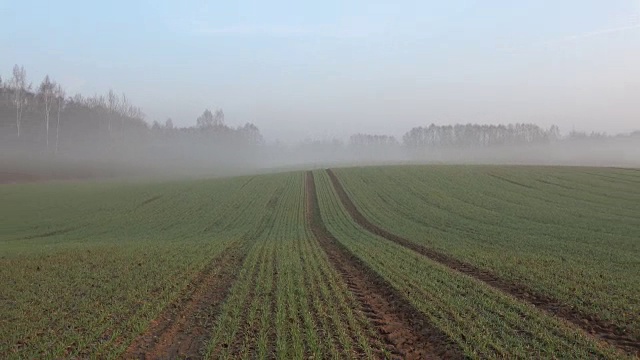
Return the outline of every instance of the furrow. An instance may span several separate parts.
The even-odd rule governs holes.
[[[630,354],[640,355],[640,339],[635,339],[625,333],[622,327],[602,320],[591,314],[585,314],[557,300],[545,295],[537,293],[527,286],[506,280],[492,273],[433,249],[423,246],[390,232],[371,222],[360,212],[346,192],[340,181],[331,169],[327,169],[326,171],[337,194],[344,207],[356,223],[371,233],[403,246],[452,269],[476,279],[521,301],[528,303],[549,313],[572,323],[589,334],[601,340]]]
[[[247,253],[246,247],[239,243],[234,243],[217,257],[197,276],[192,280],[184,294],[175,302],[168,306],[165,310],[156,320],[152,321],[151,326],[131,344],[123,356],[125,358],[155,359],[162,358],[196,358],[201,357],[201,351],[210,333],[213,323],[210,318],[210,314],[215,314],[227,295],[236,278],[236,269],[242,264]]]
[[[431,325],[424,315],[416,309],[384,279],[373,271],[363,262],[351,253],[330,233],[322,222],[313,175],[310,171],[306,173],[306,211],[307,221],[314,235],[327,255],[330,262],[336,269],[358,302],[363,313],[376,328],[386,343],[387,351],[396,356],[407,359],[442,358],[464,358],[462,351],[443,332]]]

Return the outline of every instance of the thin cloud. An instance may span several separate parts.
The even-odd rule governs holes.
[[[290,26],[274,25],[265,26],[247,25],[235,25],[224,27],[211,27],[203,22],[196,21],[192,23],[191,31],[199,34],[218,35],[253,35],[276,36],[296,36],[313,34],[314,32],[307,28]]]
[[[309,26],[305,27],[301,26],[285,25],[259,25],[239,24],[223,27],[211,27],[206,22],[198,21],[191,21],[189,25],[189,31],[196,34],[207,35],[229,35],[252,36],[277,37],[295,37],[312,36],[319,37],[348,38],[363,37],[373,33],[377,30],[366,26],[347,26],[331,25]]]
[[[521,50],[529,48],[542,47],[567,43],[608,35],[608,34],[619,33],[637,29],[640,29],[640,23],[636,23],[631,25],[598,30],[594,31],[577,34],[541,42],[530,44],[526,46],[514,47],[508,47],[507,49],[511,51]]]
[[[591,38],[613,33],[617,33],[640,28],[640,23],[628,26],[612,28],[595,31],[574,35],[565,37],[558,39],[545,42],[542,44],[553,44],[557,43],[570,42],[584,39]]]

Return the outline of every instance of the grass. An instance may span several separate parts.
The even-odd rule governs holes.
[[[256,231],[257,235],[244,264],[219,317],[206,353],[219,358],[263,358],[267,357],[288,358],[349,358],[357,356],[374,358],[376,337],[363,315],[353,309],[355,300],[334,270],[330,266],[327,259],[305,224],[304,209],[304,193],[302,173],[280,176],[281,188],[270,202],[264,224]]]
[[[419,310],[423,312],[436,327],[442,330],[461,347],[466,356],[474,358],[527,358],[538,357],[617,358],[622,355],[604,346],[564,322],[532,307],[522,303],[467,276],[456,273],[401,246],[374,235],[354,224],[340,203],[325,172],[315,172],[322,216],[330,231],[355,255],[370,266],[372,270],[381,275],[411,302]]]
[[[597,168],[460,166],[344,168],[336,171],[353,201],[370,220],[396,234],[436,249],[520,283],[526,284],[538,292],[549,295],[586,313],[592,314],[621,326],[635,338],[640,338],[640,197],[640,173],[633,170]]]
[[[384,336],[364,314],[357,299],[315,239],[305,217],[304,173],[293,172],[250,177],[146,183],[118,181],[0,185],[0,358],[117,358],[162,312],[182,296],[192,280],[231,247],[242,254],[226,299],[207,316],[211,332],[201,353],[207,358],[385,358]],[[518,282],[621,326],[640,339],[640,185],[640,172],[621,169],[454,166],[405,166],[341,169],[336,172],[354,202],[371,221],[392,232]],[[563,321],[358,227],[344,210],[325,172],[315,171],[321,216],[335,238],[394,288],[472,358],[615,358],[623,355]]]
[[[195,274],[233,242],[239,241],[244,231],[256,225],[244,214],[251,213],[254,202],[270,198],[267,177],[260,179],[241,178],[230,180],[183,182],[160,184],[89,183],[83,184],[13,185],[0,187],[0,286],[3,290],[0,312],[0,356],[30,358],[86,356],[110,357],[122,352],[138,333],[142,332],[159,312],[177,296]]]

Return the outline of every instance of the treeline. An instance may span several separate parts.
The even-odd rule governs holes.
[[[260,145],[264,144],[264,140],[258,128],[253,123],[247,123],[243,126],[239,126],[235,128],[226,125],[224,113],[221,109],[217,109],[214,114],[210,109],[205,109],[202,115],[197,118],[195,127],[175,127],[171,118],[167,119],[164,124],[154,121],[151,127],[152,133],[164,140],[169,139],[182,139],[186,140],[190,138],[194,140],[201,139],[208,140],[215,140],[215,144],[227,143],[231,144],[236,143],[240,143],[244,145]]]
[[[534,124],[483,125],[475,124],[439,125],[432,124],[425,127],[416,127],[405,133],[400,143],[395,137],[386,135],[355,134],[350,137],[348,145],[354,148],[381,147],[394,147],[403,146],[410,149],[423,148],[470,148],[509,145],[542,144],[561,140],[559,129],[555,124],[548,129],[544,129]]]
[[[3,81],[0,77],[0,125],[3,142],[28,150],[40,151],[44,150],[56,153],[61,149],[70,150],[74,145],[91,143],[94,149],[111,145],[116,141],[121,142],[126,139],[138,138],[147,128],[142,110],[129,102],[125,94],[118,95],[112,89],[105,95],[95,95],[91,97],[84,97],[80,93],[68,98],[63,87],[47,75],[37,87],[28,82],[25,68],[15,65],[11,79]]]
[[[333,166],[337,164],[351,165],[374,164],[392,164],[400,162],[503,164],[530,164],[603,165],[638,166],[640,159],[640,131],[625,134],[611,135],[596,132],[588,133],[573,131],[563,136],[555,125],[545,129],[533,124],[482,125],[476,124],[436,125],[432,124],[425,127],[416,127],[405,133],[399,142],[394,136],[359,133],[351,136],[345,141],[338,139],[307,140],[287,148],[279,144],[267,149],[269,165],[280,166],[291,164],[299,166]]]
[[[239,148],[249,145],[261,144],[263,140],[258,128],[250,123],[236,128],[225,125],[223,110],[206,111],[197,119],[195,125],[190,127],[174,127],[171,118],[162,125],[157,122],[149,125],[141,108],[132,104],[125,94],[119,94],[112,90],[103,95],[99,94],[87,97],[80,94],[67,96],[62,84],[58,83],[47,75],[37,87],[28,81],[26,70],[16,64],[9,79],[0,78],[0,147],[24,152],[47,153],[86,157],[98,154],[121,154],[129,156],[133,150],[140,154],[140,148],[149,157],[154,150],[166,160],[169,153],[180,150],[185,144],[198,145],[205,148],[209,145],[218,148],[223,145],[234,148]],[[210,156],[201,156],[210,159],[219,158],[220,154],[209,153]]]
[[[514,145],[523,144],[546,143],[560,139],[559,128],[555,125],[546,130],[534,124],[483,125],[473,124],[461,124],[441,126],[433,124],[427,127],[417,127],[412,129],[403,136],[403,143],[410,148],[427,147],[481,147],[501,145]]]
[[[62,85],[47,76],[36,86],[29,82],[24,68],[16,65],[9,79],[0,79],[0,157],[31,154],[62,159],[87,160],[95,163],[99,160],[136,167],[143,166],[189,172],[206,172],[212,169],[238,169],[309,164],[366,163],[406,161],[463,161],[491,162],[499,158],[506,163],[515,153],[533,164],[562,154],[565,164],[572,161],[565,154],[580,154],[607,151],[611,158],[635,156],[640,132],[623,135],[610,136],[602,133],[586,133],[574,131],[563,137],[555,124],[547,129],[534,124],[484,125],[479,124],[431,125],[412,128],[398,140],[394,136],[360,133],[350,136],[346,142],[340,139],[308,140],[290,146],[279,143],[266,144],[259,129],[251,123],[235,127],[226,125],[223,109],[205,110],[191,126],[177,127],[170,118],[162,122],[155,121],[148,123],[141,108],[133,104],[125,94],[119,94],[112,90],[103,95],[84,96],[80,94],[67,96]],[[543,152],[541,148],[552,149],[557,153]]]
[[[627,134],[610,135],[600,132],[585,133],[587,132],[571,131],[567,136],[562,136],[558,126],[554,125],[546,129],[534,124],[520,123],[503,125],[471,124],[439,125],[433,124],[425,127],[415,127],[403,135],[402,142],[397,141],[395,137],[386,135],[355,134],[350,137],[348,145],[354,148],[379,147],[395,147],[402,146],[410,149],[423,148],[477,148],[542,144],[566,141],[591,140],[600,140],[622,138],[633,138],[640,137],[640,130]]]

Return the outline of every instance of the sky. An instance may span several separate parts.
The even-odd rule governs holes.
[[[146,113],[146,121],[163,121],[170,116],[178,127],[192,125],[205,108],[223,108],[229,125],[256,124],[268,140],[290,142],[307,139],[345,138],[357,132],[400,136],[413,127],[431,124],[533,122],[545,127],[556,123],[564,133],[575,130],[615,133],[640,130],[640,0],[484,1],[236,1],[56,1],[0,0],[0,75],[7,80],[14,64],[25,65],[29,79],[37,85],[47,73],[65,86],[68,94],[106,93],[110,89],[123,93]]]

